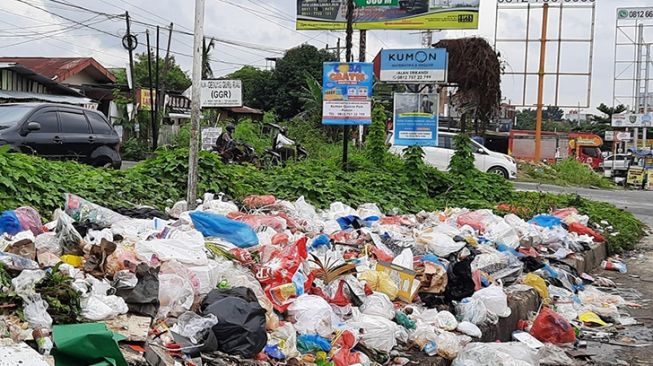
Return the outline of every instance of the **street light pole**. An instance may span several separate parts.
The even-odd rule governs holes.
[[[205,0],[195,0],[195,16],[194,33],[193,54],[192,77],[191,119],[191,124],[189,154],[189,162],[188,181],[187,200],[188,208],[193,210],[196,206],[198,176],[199,140],[199,132],[201,116],[201,88],[202,64],[202,46],[204,35],[204,16]]]
[[[347,9],[346,16],[347,20],[346,35],[346,62],[352,62],[352,48],[353,26],[354,0],[347,0]],[[345,125],[343,130],[343,155],[342,166],[343,170],[347,170],[348,162],[348,148],[349,130],[349,126]]]

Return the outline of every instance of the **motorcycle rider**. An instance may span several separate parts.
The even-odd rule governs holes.
[[[287,136],[288,132],[288,128],[284,126],[285,127],[281,127],[280,131],[275,137],[273,143],[273,149],[282,156],[283,161],[289,160],[290,158],[294,157],[295,153],[295,141],[291,139]]]
[[[221,134],[216,141],[214,149],[219,155],[223,157],[223,161],[228,162],[233,161],[238,153],[237,145],[236,142],[232,136],[235,130],[235,126],[231,123],[229,123]]]

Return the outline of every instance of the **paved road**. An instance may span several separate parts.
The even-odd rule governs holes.
[[[551,185],[532,183],[515,182],[514,184],[516,189],[524,191],[542,191],[556,193],[576,193],[584,197],[600,201],[611,203],[618,207],[633,213],[650,227],[653,228],[653,191],[636,191],[614,190],[604,190],[573,187],[563,187]]]

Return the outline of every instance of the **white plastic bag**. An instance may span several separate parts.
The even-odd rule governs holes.
[[[184,238],[174,239],[159,239],[147,241],[141,241],[137,243],[135,249],[139,258],[149,262],[154,256],[161,261],[166,261],[174,259],[185,264],[197,266],[206,265],[208,261],[204,248],[204,240],[199,241],[188,238]]]
[[[209,314],[203,317],[193,312],[185,312],[178,317],[177,321],[170,330],[182,336],[190,339],[190,341],[196,344],[203,339],[203,335],[211,328],[219,322],[215,315]]]
[[[383,293],[376,292],[371,295],[366,297],[363,303],[360,307],[360,311],[364,314],[369,315],[381,316],[387,319],[394,319],[394,308],[392,303],[387,295]]]
[[[438,347],[437,351],[438,355],[449,360],[456,358],[466,344],[472,341],[468,336],[460,336],[450,332],[445,331],[441,331],[437,336],[436,343]]]
[[[322,297],[311,295],[302,295],[293,302],[288,309],[288,314],[295,319],[294,326],[298,333],[303,334],[318,334],[323,337],[328,337],[333,333],[334,327],[338,324],[338,320],[332,310],[331,306]]]
[[[456,312],[459,318],[463,321],[469,322],[478,325],[483,324],[486,320],[491,319],[488,312],[484,302],[477,298],[470,297],[464,299],[460,302],[456,304]]]
[[[157,315],[157,319],[163,319],[170,315],[174,316],[191,309],[194,299],[193,289],[186,279],[178,275],[165,273],[167,274],[159,274],[159,298],[160,306]]]
[[[296,347],[297,332],[291,323],[287,322],[284,325],[278,328],[273,332],[269,333],[269,337],[268,344],[277,344],[287,359],[297,357],[300,355]]]
[[[511,310],[507,304],[507,296],[504,291],[502,287],[493,285],[486,288],[481,289],[473,294],[472,297],[481,300],[485,305],[487,309],[500,317],[507,317],[511,315]]]
[[[452,366],[476,366],[480,365],[507,366],[539,366],[539,362],[537,353],[521,342],[493,343],[482,343],[474,342],[465,346],[457,358],[453,361]]]
[[[43,329],[50,330],[52,327],[52,319],[47,312],[48,304],[43,300],[39,294],[36,294],[29,297],[24,304],[23,311],[25,321],[34,329]]]
[[[51,253],[57,256],[61,256],[62,252],[62,248],[59,240],[56,233],[52,232],[46,232],[39,235],[35,238],[34,244],[38,254]]]
[[[434,229],[430,228],[421,232],[416,238],[416,242],[426,246],[429,251],[438,256],[445,257],[452,253],[457,252],[465,246],[466,242],[456,242],[450,237],[448,235],[433,231]]]
[[[456,329],[458,323],[454,315],[447,311],[441,311],[436,315],[435,324],[436,327],[447,331],[452,331]]]
[[[25,300],[26,299],[35,293],[34,288],[35,284],[45,277],[45,271],[38,269],[40,270],[24,270],[16,277],[11,280],[12,286],[17,295],[18,295]]]
[[[317,215],[315,208],[310,204],[306,202],[304,196],[300,196],[294,204],[295,209],[297,216],[303,219],[308,220],[312,220]]]
[[[494,223],[490,224],[486,229],[486,233],[484,235],[486,238],[497,243],[504,244],[512,248],[518,247],[520,243],[519,237],[517,231],[504,220],[502,219]]]
[[[93,321],[99,321],[112,319],[121,314],[126,314],[129,310],[128,306],[122,298],[114,295],[103,295],[91,294],[90,296],[82,300],[82,310],[81,315],[86,319]]]
[[[366,346],[373,349],[385,352],[390,352],[397,344],[397,338],[400,334],[400,326],[390,320],[377,316],[363,314],[351,320],[347,324],[348,326],[354,329],[355,333],[360,333],[361,337],[360,342]]]
[[[411,249],[410,248],[406,248],[402,250],[402,251],[398,256],[393,259],[392,263],[408,269],[413,271],[413,253]]]
[[[101,230],[95,230],[89,229],[84,239],[87,245],[100,245],[103,238],[104,239],[110,242],[113,242],[113,233],[111,229],[106,228]]]
[[[475,338],[480,338],[482,335],[482,331],[474,324],[470,322],[464,321],[457,324],[459,325],[455,329],[459,332]]]

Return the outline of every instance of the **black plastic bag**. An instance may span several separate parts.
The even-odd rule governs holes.
[[[213,314],[218,320],[218,324],[212,327],[212,331],[209,336],[202,351],[218,351],[233,355],[237,355],[247,358],[252,358],[263,350],[267,342],[266,323],[266,311],[259,304],[256,296],[251,289],[243,287],[238,287],[230,289],[217,289],[210,292],[203,302],[201,308],[204,315]]]
[[[146,315],[152,317],[156,316],[159,306],[159,281],[158,276],[159,272],[159,268],[151,267],[144,263],[140,263],[136,269],[136,274],[138,282],[133,289],[117,289],[116,295],[123,298],[129,307],[130,312]]]
[[[527,273],[533,272],[545,267],[544,263],[533,257],[529,256],[525,256],[518,259],[524,263],[524,272]]]
[[[471,264],[474,258],[471,255],[458,262],[452,262],[447,271],[448,282],[444,294],[446,302],[459,301],[472,295],[475,289],[475,285],[472,277]]]

